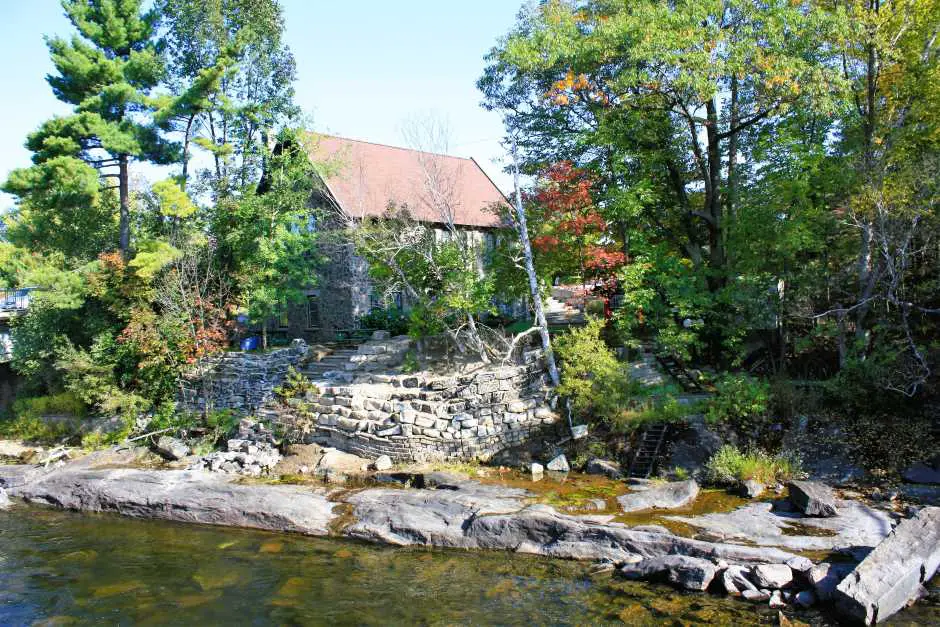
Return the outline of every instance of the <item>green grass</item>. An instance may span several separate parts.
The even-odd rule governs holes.
[[[796,477],[801,473],[801,464],[797,458],[784,454],[773,455],[757,449],[743,452],[733,445],[725,445],[710,459],[706,467],[706,477],[709,482],[721,485],[732,485],[742,481],[755,480],[764,484],[783,482]]]

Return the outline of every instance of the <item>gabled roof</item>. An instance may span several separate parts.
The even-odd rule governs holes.
[[[391,205],[407,206],[414,218],[424,222],[443,223],[449,211],[456,226],[491,227],[500,225],[497,216],[486,209],[495,204],[509,204],[508,200],[474,160],[313,133],[308,148],[313,163],[324,163],[324,182],[329,193],[344,212],[354,218],[382,216]]]

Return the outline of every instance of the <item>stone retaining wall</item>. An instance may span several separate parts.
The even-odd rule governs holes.
[[[302,399],[291,399],[287,404],[269,403],[257,412],[258,418],[278,426],[290,441],[328,445],[369,458],[387,455],[397,461],[421,461],[451,459],[487,459],[500,450],[521,444],[543,432],[555,432],[562,420],[551,408],[543,360],[534,352],[528,355],[525,365],[482,368],[471,374],[448,377],[425,375],[366,375],[358,377],[356,383],[338,386],[326,386]]]
[[[227,352],[211,359],[208,366],[208,375],[200,377],[195,372],[184,380],[179,405],[185,411],[203,412],[209,400],[213,409],[229,409],[249,415],[273,398],[273,391],[284,379],[290,367],[295,365],[307,355],[307,344],[302,340],[295,340],[290,347],[262,352]]]

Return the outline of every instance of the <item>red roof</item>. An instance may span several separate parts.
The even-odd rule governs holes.
[[[493,227],[499,224],[496,214],[485,210],[495,204],[509,204],[508,200],[474,160],[325,135],[315,134],[309,150],[313,161],[328,164],[323,168],[326,187],[341,209],[350,217],[382,216],[391,205],[407,206],[414,218],[425,222],[444,223],[448,213],[453,215],[453,222],[460,226]]]

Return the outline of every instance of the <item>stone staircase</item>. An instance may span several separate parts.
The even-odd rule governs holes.
[[[557,299],[553,296],[549,296],[544,303],[544,309],[546,320],[549,326],[554,327],[565,327],[575,325],[581,325],[585,324],[586,320],[584,313],[578,309]]]
[[[336,347],[329,354],[323,357],[318,361],[312,361],[300,368],[299,371],[313,381],[328,379],[331,373],[344,373],[348,370],[347,365],[351,363],[351,358],[359,353],[357,348],[340,348]]]

